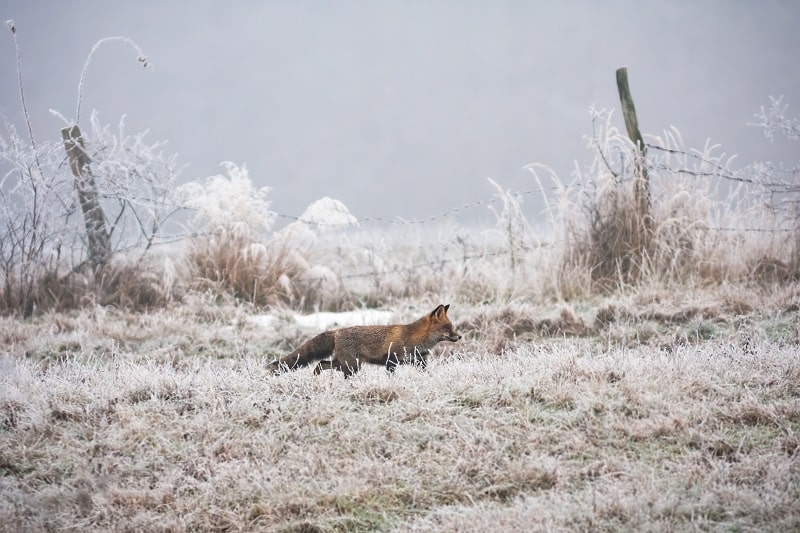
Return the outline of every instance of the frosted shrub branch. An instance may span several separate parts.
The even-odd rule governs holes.
[[[787,118],[785,114],[790,105],[783,103],[783,97],[774,97],[770,96],[770,105],[766,108],[762,106],[759,113],[754,114],[758,122],[751,124],[762,128],[764,134],[770,141],[774,141],[775,132],[779,132],[786,138],[790,140],[796,140],[800,139],[800,120]]]
[[[250,178],[246,166],[238,166],[230,161],[222,163],[227,174],[211,176],[203,183],[191,182],[179,188],[179,196],[183,198],[184,205],[194,211],[193,222],[199,226],[203,226],[212,231],[223,229],[237,232],[250,239],[264,239],[272,228],[277,215],[270,209],[272,203],[267,199],[270,191],[269,187],[255,188]]]
[[[96,279],[82,269],[87,260],[87,235],[79,213],[73,177],[67,164],[64,144],[60,139],[38,143],[35,138],[26,102],[22,73],[22,62],[16,27],[13,21],[7,21],[15,42],[20,99],[28,131],[29,142],[24,142],[11,124],[6,124],[6,135],[0,134],[0,281],[0,310],[32,314],[37,306],[73,305],[83,297],[74,288],[81,287],[97,296],[107,292],[110,278],[116,286],[123,277],[107,272]],[[139,262],[162,232],[164,223],[181,209],[172,199],[176,177],[179,172],[175,156],[164,154],[163,143],[145,142],[145,133],[130,136],[124,132],[124,119],[116,133],[99,122],[98,114],[92,113],[91,133],[82,135],[86,151],[91,161],[87,169],[92,175],[112,236],[111,253],[115,258],[130,250],[139,249]],[[94,52],[106,42],[121,41],[131,45],[139,55],[139,61],[147,68],[147,60],[133,41],[124,37],[111,37],[98,41],[92,49],[81,72],[76,110],[76,122],[79,117],[83,86]],[[76,283],[79,276],[88,277]]]
[[[165,142],[150,142],[146,140],[147,131],[129,135],[125,130],[125,116],[121,118],[116,131],[100,121],[99,114],[94,111],[91,118],[91,136],[87,145],[92,162],[91,167],[103,205],[104,211],[110,220],[110,231],[112,238],[112,249],[116,251],[136,249],[146,252],[162,234],[166,223],[182,209],[174,195],[177,179],[181,171],[176,155],[164,151]]]

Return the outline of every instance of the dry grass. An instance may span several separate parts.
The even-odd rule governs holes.
[[[790,530],[800,528],[800,360],[797,356],[800,330],[796,289],[787,289],[749,310],[727,304],[743,294],[697,295],[709,301],[704,309],[691,298],[642,293],[576,309],[510,304],[504,309],[461,305],[452,316],[472,325],[468,339],[434,359],[427,372],[402,367],[393,377],[375,367],[346,382],[335,372],[315,377],[307,370],[273,378],[264,363],[296,341],[294,327],[278,318],[274,330],[257,329],[246,321],[248,308],[189,301],[180,308],[139,315],[97,307],[77,313],[54,313],[33,321],[3,320],[0,399],[0,527],[9,531],[63,529],[100,530],[433,531],[495,530]],[[491,325],[504,321],[515,331],[502,350],[491,346],[506,330]],[[647,328],[655,330],[645,343],[632,341]],[[581,323],[587,330],[566,331]]]
[[[120,307],[136,312],[164,307],[180,299],[184,291],[171,260],[167,257],[157,266],[149,257],[134,261],[130,260],[119,254],[113,261],[94,272],[89,267],[65,272],[56,267],[37,270],[32,268],[28,281],[8,280],[8,287],[0,293],[0,312],[7,314],[17,314],[27,317],[53,311],[74,310],[99,304]]]
[[[562,271],[563,283],[570,283],[573,270],[580,269],[588,272],[592,281],[592,291],[607,291],[622,285],[636,284],[648,271],[647,259],[653,255],[654,240],[651,225],[648,221],[649,214],[641,213],[634,186],[635,180],[631,180],[626,184],[620,184],[610,178],[591,202],[586,205],[587,220],[582,222],[580,227],[570,227],[571,237]]]
[[[598,123],[602,114],[596,116],[592,149],[595,158],[586,169],[576,170],[573,183],[564,186],[556,176],[550,176],[561,192],[558,202],[549,206],[552,227],[563,234],[562,254],[555,291],[564,299],[578,299],[654,283],[671,284],[683,289],[687,284],[706,285],[757,281],[764,284],[784,284],[800,279],[800,266],[797,262],[797,225],[787,221],[779,209],[775,209],[769,196],[750,179],[744,178],[729,168],[730,160],[709,142],[702,150],[688,150],[675,129],[649,140],[651,146],[646,157],[648,198],[642,195],[641,163],[630,141],[612,126],[610,114],[605,114],[605,124]],[[542,184],[542,168],[532,167],[535,178]]]
[[[305,259],[286,242],[279,241],[263,244],[246,232],[240,232],[233,228],[227,228],[193,240],[188,256],[193,272],[190,284],[195,290],[229,294],[241,301],[263,306],[293,302],[296,291],[296,287],[304,271]]]
[[[661,283],[684,287],[688,284],[717,285],[755,281],[766,284],[783,284],[798,279],[798,273],[792,262],[791,255],[793,234],[779,231],[769,232],[775,225],[759,218],[758,214],[741,209],[722,208],[709,200],[716,194],[708,190],[692,191],[693,184],[685,182],[656,187],[658,201],[654,203],[652,215],[640,214],[633,181],[620,182],[610,175],[596,182],[596,190],[590,191],[583,207],[564,205],[561,210],[570,214],[565,222],[566,236],[558,282],[561,293],[571,298],[611,292],[642,284]],[[733,230],[741,224],[766,231]]]

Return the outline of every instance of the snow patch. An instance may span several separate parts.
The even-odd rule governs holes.
[[[312,329],[325,330],[333,328],[362,325],[388,324],[394,314],[390,311],[372,310],[357,310],[359,311],[339,312],[320,312],[307,315],[295,315],[294,319],[297,324],[302,327]]]
[[[260,328],[267,329],[273,327],[276,321],[276,317],[273,315],[253,315],[245,318],[245,322],[249,324]]]
[[[290,318],[301,328],[321,331],[336,328],[360,325],[381,325],[388,324],[394,316],[394,312],[372,309],[343,312],[318,312],[307,315],[293,314]],[[266,329],[274,327],[277,319],[276,315],[253,315],[246,318],[248,323],[257,327]]]

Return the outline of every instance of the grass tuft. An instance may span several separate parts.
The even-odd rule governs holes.
[[[211,235],[193,240],[189,255],[189,259],[194,271],[192,287],[199,292],[209,291],[215,294],[228,293],[238,300],[260,306],[280,305],[293,302],[297,293],[297,286],[305,271],[305,259],[284,243],[272,243],[264,245],[255,240],[246,232],[242,232],[233,226],[219,230]]]

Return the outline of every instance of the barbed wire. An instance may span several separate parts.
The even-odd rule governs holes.
[[[411,272],[423,267],[440,266],[446,264],[458,262],[465,263],[472,260],[509,255],[511,251],[500,251],[498,252],[491,252],[479,254],[465,255],[449,258],[443,258],[424,262],[414,263],[407,266],[384,270],[374,270],[370,272],[366,272],[342,275],[341,278],[346,279],[381,276],[392,274]]]
[[[701,170],[685,168],[676,168],[666,164],[648,161],[648,168],[699,177],[715,177],[744,184],[762,187],[780,193],[797,193],[800,189],[795,183],[783,181],[772,181],[747,177],[740,172],[734,171],[722,164],[716,159],[709,159],[699,154],[688,151],[669,148],[645,142],[647,148],[663,152],[672,155],[687,157],[697,160],[703,165],[708,165],[713,170]],[[776,171],[796,175],[800,172],[800,165],[786,169],[781,168]],[[754,164],[749,167],[753,170]]]
[[[682,168],[675,168],[659,163],[649,163],[648,168],[659,170],[664,170],[680,174],[690,175],[696,177],[717,177],[731,181],[753,185],[762,185],[762,184],[752,179],[742,177],[727,173],[723,173],[718,171],[700,171]]]
[[[182,234],[163,234],[155,237],[151,243],[151,246],[161,246],[178,243],[188,239],[193,239],[203,237],[224,235],[224,231],[220,230],[202,232],[196,231],[189,232]],[[704,227],[698,226],[694,228],[700,231],[733,232],[754,233],[788,233],[800,231],[796,228],[757,228],[735,227]],[[511,252],[498,252],[492,253],[477,254],[451,259],[442,259],[435,261],[411,265],[405,268],[410,268],[432,264],[453,262],[462,259],[472,259],[507,254]],[[539,247],[550,247],[564,240],[557,240],[555,241],[543,241],[530,246],[534,248]],[[353,275],[356,277],[372,275],[372,273]]]
[[[490,198],[470,202],[435,215],[424,218],[408,219],[397,217],[366,217],[359,219],[353,217],[356,223],[330,223],[306,219],[301,216],[279,213],[274,214],[277,218],[297,222],[314,227],[334,229],[344,229],[383,224],[388,224],[394,226],[405,226],[420,225],[432,223],[453,217],[467,210],[483,206],[492,206],[503,201],[502,196],[496,195]],[[219,234],[217,230],[210,231],[191,231],[183,234],[161,235],[153,240],[152,245],[162,245],[175,243],[190,238],[195,238]],[[799,230],[795,228],[748,228],[726,227],[705,227],[700,229],[705,231],[770,233],[786,233]],[[730,175],[725,177],[718,172],[705,172],[682,169],[669,168],[665,165],[654,164],[651,168],[670,170],[679,173],[685,173],[697,176],[717,176],[747,183],[757,183],[753,180]],[[509,192],[510,196],[521,197],[542,194],[552,191],[575,188],[577,185],[568,184]],[[714,164],[720,169],[720,165],[707,161],[699,155],[660,147],[656,145],[648,144],[649,148],[659,149],[667,152],[684,154]],[[164,205],[176,207],[164,201]]]
[[[724,227],[701,227],[697,229],[704,231],[735,232],[743,232],[766,233],[786,233],[799,231],[795,228],[746,228]]]
[[[451,217],[455,216],[463,211],[482,206],[489,206],[502,202],[502,197],[496,196],[491,198],[467,203],[436,215],[430,216],[425,218],[407,219],[396,217],[392,218],[379,216],[375,217],[365,217],[358,219],[358,225],[386,224],[405,226],[406,225],[420,225],[439,221]],[[300,222],[311,226],[324,227],[343,227],[347,224],[334,224],[310,220],[306,220],[301,216],[278,213],[279,218]],[[510,192],[510,195],[520,197],[543,193],[556,190],[570,188],[569,184],[560,186],[544,187],[541,188]]]
[[[457,263],[464,264],[476,260],[498,257],[509,256],[513,252],[509,250],[472,254],[412,263],[406,266],[384,269],[376,269],[372,271],[341,275],[341,279],[350,279],[376,277],[382,277],[387,275],[417,272],[420,268],[439,267],[446,264]],[[776,233],[797,231],[790,228],[777,228],[773,229],[759,228],[710,227],[696,229],[703,231],[742,232]],[[551,247],[565,240],[559,240],[540,242],[533,245],[528,245],[527,248],[538,248]]]

